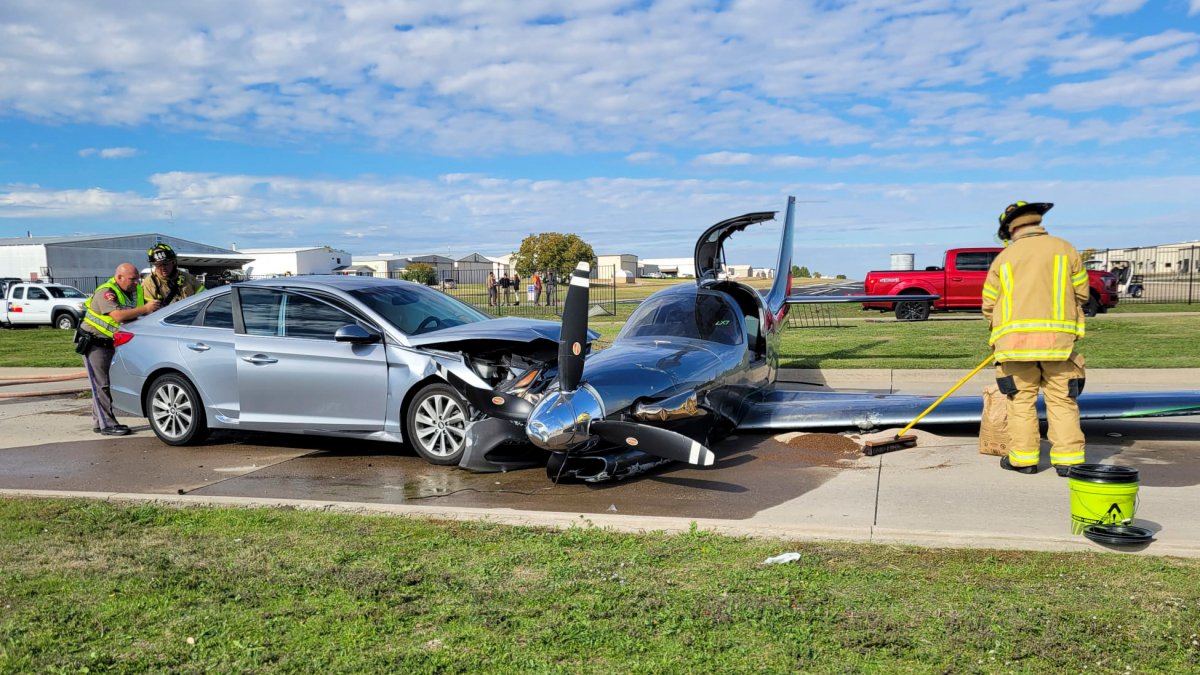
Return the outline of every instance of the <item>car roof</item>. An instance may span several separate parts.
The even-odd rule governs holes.
[[[407,281],[363,276],[341,275],[304,275],[300,276],[277,277],[240,282],[233,284],[237,286],[265,287],[280,288],[284,287],[301,288],[332,288],[345,291],[401,284],[422,285]]]

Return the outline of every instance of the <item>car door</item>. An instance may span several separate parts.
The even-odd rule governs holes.
[[[51,325],[51,311],[53,303],[47,289],[35,286],[27,286],[23,313],[25,322],[40,325]]]
[[[991,262],[998,253],[990,251],[961,251],[956,253],[952,267],[946,271],[946,307],[965,307],[978,308],[981,302],[982,290]]]
[[[235,334],[236,363],[242,427],[266,430],[366,433],[383,430],[388,396],[388,372],[384,343],[357,345],[333,340],[336,329],[358,322],[357,318],[331,303],[302,292],[265,288],[238,288],[237,292],[243,328]]]
[[[164,324],[180,326],[179,352],[197,388],[213,413],[223,418],[217,421],[227,422],[237,421],[241,413],[239,409],[232,301],[232,293],[222,293],[205,302],[173,314],[164,320]]]

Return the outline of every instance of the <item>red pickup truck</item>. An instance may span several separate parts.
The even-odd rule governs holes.
[[[891,295],[902,297],[907,294],[940,295],[939,300],[932,302],[879,302],[863,303],[863,310],[894,311],[899,321],[919,321],[927,319],[931,311],[980,311],[982,304],[982,289],[989,267],[1002,248],[959,248],[946,251],[944,267],[930,267],[920,271],[872,271],[868,273],[864,285],[866,294],[874,296]],[[1090,299],[1082,306],[1086,317],[1105,312],[1118,304],[1117,279],[1112,273],[1104,271],[1089,271]]]

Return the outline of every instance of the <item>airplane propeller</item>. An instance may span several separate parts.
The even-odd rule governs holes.
[[[649,455],[700,466],[712,466],[716,456],[702,444],[682,434],[663,428],[636,422],[600,419],[593,419],[583,422],[577,419],[576,425],[587,423],[587,432],[615,445],[634,448]],[[583,346],[587,338],[587,328],[590,285],[590,265],[581,261],[573,272],[564,305],[558,364],[561,397],[568,398],[580,387],[584,363]]]
[[[565,298],[561,331],[558,364],[560,383],[560,390],[565,392],[577,390],[582,374],[584,361],[583,348],[587,338],[587,328],[590,282],[590,265],[586,262],[579,262],[570,277],[570,284]]]

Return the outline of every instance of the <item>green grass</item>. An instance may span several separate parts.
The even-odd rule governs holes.
[[[1140,313],[1185,312],[1200,312],[1200,298],[1197,298],[1197,302],[1191,304],[1183,303],[1144,303],[1123,301],[1108,312],[1115,314]]]
[[[0,367],[78,367],[82,369],[82,358],[74,352],[73,343],[74,331],[57,329],[49,327],[0,329]]]
[[[734,539],[705,533],[625,535],[585,526],[559,532],[521,527],[273,510],[119,507],[99,502],[8,499],[0,507],[0,672],[779,672],[1126,672],[1195,672],[1200,666],[1200,561],[1098,553],[1064,554],[960,550]],[[763,566],[762,560],[786,550],[802,554],[797,563]]]
[[[965,314],[963,320],[938,320],[922,322],[845,322],[840,327],[791,329],[784,333],[781,349],[781,368],[973,368],[988,355],[987,326],[981,319],[967,319]],[[1157,317],[1098,318],[1087,321],[1087,336],[1078,345],[1090,368],[1200,368],[1200,323],[1190,316]]]

